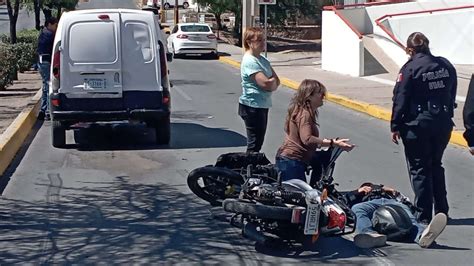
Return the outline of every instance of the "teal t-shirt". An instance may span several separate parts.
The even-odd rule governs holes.
[[[239,102],[244,105],[256,108],[270,108],[272,105],[271,97],[272,93],[263,89],[259,88],[255,81],[251,79],[251,75],[262,71],[264,75],[268,77],[268,78],[272,76],[272,71],[270,63],[264,56],[259,56],[258,58],[250,54],[245,53],[242,59],[241,65],[242,93],[239,99]]]

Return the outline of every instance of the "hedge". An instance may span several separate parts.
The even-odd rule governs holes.
[[[21,72],[23,72],[30,69],[32,65],[37,62],[37,56],[36,52],[39,33],[36,29],[30,30],[22,30],[17,33],[17,44],[10,44],[10,36],[5,34],[0,35],[0,90],[5,89],[6,86],[12,83],[12,79],[15,75],[15,69]]]

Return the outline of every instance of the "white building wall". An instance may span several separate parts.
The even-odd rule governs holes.
[[[322,40],[322,69],[336,72],[353,76],[359,76],[363,75],[363,47],[362,42],[354,32],[332,11],[323,11]]]

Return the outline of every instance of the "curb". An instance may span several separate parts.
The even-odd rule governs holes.
[[[389,121],[391,120],[391,111],[376,105],[370,104],[363,102],[354,100],[344,96],[328,93],[326,100],[338,104],[353,110],[370,115],[371,116],[382,120]],[[469,147],[462,134],[464,133],[461,131],[453,131],[450,139],[450,143],[465,147]],[[299,83],[290,79],[284,77],[280,77],[281,84],[294,90],[298,90]],[[225,57],[219,57],[219,61],[234,66],[232,67],[240,68],[240,63],[232,59]]]
[[[16,154],[23,144],[37,120],[37,113],[40,106],[40,101],[42,93],[41,88],[32,98],[25,108],[22,111],[8,127],[0,136],[0,176],[4,174],[4,172],[13,160]]]

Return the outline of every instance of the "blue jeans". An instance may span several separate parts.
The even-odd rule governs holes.
[[[297,160],[290,159],[286,157],[282,156],[277,156],[276,159],[276,166],[277,168],[280,173],[280,177],[282,181],[287,181],[291,179],[299,179],[305,181],[303,182],[307,182],[306,178],[305,173],[307,166],[304,162]]]
[[[403,208],[407,213],[416,229],[411,238],[414,242],[418,243],[420,237],[423,231],[426,227],[426,225],[417,222],[416,218],[411,212],[408,206],[399,202],[394,199],[390,199],[380,198],[356,204],[351,208],[355,214],[357,219],[356,226],[356,234],[367,233],[377,233],[372,227],[372,221],[371,221],[373,214],[378,207],[389,204],[397,205]]]
[[[45,113],[49,110],[48,97],[49,90],[50,72],[50,68],[51,64],[48,62],[44,62],[42,63],[38,63],[39,67],[39,71],[42,78],[43,85],[42,88],[42,94],[40,111],[44,113]]]

